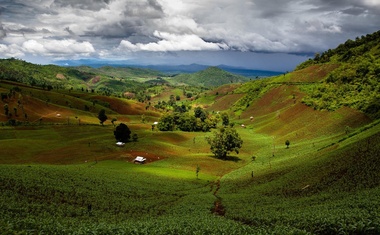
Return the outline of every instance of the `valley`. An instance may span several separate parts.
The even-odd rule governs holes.
[[[379,171],[380,161],[379,80],[380,50],[378,37],[365,37],[352,43],[346,43],[300,65],[295,71],[270,77],[252,79],[232,74],[214,67],[196,73],[173,76],[141,68],[113,68],[67,67],[34,65],[17,59],[2,60],[0,64],[0,92],[2,96],[0,118],[0,226],[2,234],[255,234],[378,234],[380,230]],[[208,140],[218,130],[228,126],[236,130],[243,143],[238,153],[231,151],[225,159],[220,159],[211,152]],[[137,139],[127,141],[124,146],[117,146],[114,131],[120,123],[126,124]],[[182,131],[179,120],[188,121],[191,126],[207,125],[206,131]],[[173,115],[173,130],[165,131],[158,125],[169,115]],[[134,164],[133,159],[138,156],[146,158],[145,164]],[[98,121],[101,109],[108,117],[102,125]],[[205,120],[195,116],[197,108],[206,114]],[[223,114],[229,118],[229,125],[223,124]]]

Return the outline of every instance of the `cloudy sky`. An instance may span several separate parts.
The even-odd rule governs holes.
[[[52,63],[57,60],[99,59],[114,60],[124,60],[130,63],[155,64],[187,64],[196,63],[212,65],[224,64],[257,69],[282,71],[291,70],[298,64],[318,52],[333,48],[349,39],[354,39],[359,36],[374,32],[380,29],[380,0],[0,0],[0,58],[14,57],[35,63]]]

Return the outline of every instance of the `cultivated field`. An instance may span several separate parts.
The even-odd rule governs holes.
[[[181,89],[173,87],[151,88],[161,94],[152,95],[151,103],[78,90],[49,90],[8,82],[1,83],[0,92],[6,92],[18,85],[20,89],[0,104],[7,104],[15,122],[11,125],[9,114],[0,113],[0,234],[269,234],[380,234],[379,170],[380,160],[380,122],[371,119],[363,113],[348,107],[342,107],[334,111],[319,110],[306,106],[302,101],[310,84],[279,83],[280,78],[274,78],[267,83],[261,81],[229,85],[199,93],[197,100],[187,99]],[[213,132],[160,131],[152,128],[152,123],[159,120],[161,115],[172,110],[155,108],[154,104],[169,99],[171,95],[180,96],[181,104],[193,107],[202,107],[215,116],[219,111],[228,113],[231,121],[243,140],[243,145],[238,154],[232,153],[226,161],[214,157],[206,140]],[[125,123],[139,139],[117,147],[113,132],[118,123]],[[306,81],[308,73],[286,74],[287,82]],[[100,125],[97,115],[102,108],[109,117],[104,126]],[[133,159],[137,156],[148,158],[145,164],[134,164]],[[289,149],[285,144],[286,139],[290,141]]]

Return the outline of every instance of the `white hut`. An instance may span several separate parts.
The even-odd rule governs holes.
[[[134,163],[138,163],[142,164],[145,163],[146,159],[146,158],[139,156],[138,156],[134,159]]]

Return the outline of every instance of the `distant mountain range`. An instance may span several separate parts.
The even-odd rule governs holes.
[[[102,60],[84,59],[79,60],[60,60],[55,62],[56,65],[65,66],[79,66],[83,65],[92,67],[97,68],[105,66],[120,67],[126,67],[147,68],[155,70],[171,75],[186,73],[193,73],[201,71],[207,69],[209,65],[192,64],[186,65],[149,65],[129,64],[128,61],[112,61]],[[261,70],[255,70],[246,68],[236,67],[225,65],[218,65],[217,67],[228,72],[238,75],[249,77],[266,77],[275,76],[283,73],[284,72]]]

